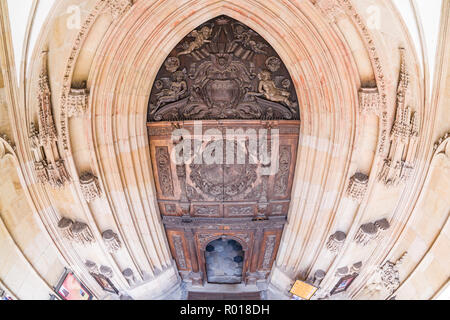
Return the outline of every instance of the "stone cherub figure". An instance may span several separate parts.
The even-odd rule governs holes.
[[[199,30],[195,30],[191,32],[190,37],[194,37],[195,39],[191,42],[190,42],[185,50],[178,53],[177,56],[179,56],[189,54],[196,50],[200,49],[205,43],[210,43],[211,41],[212,40],[208,40],[211,36],[212,32],[212,28],[208,27],[209,26],[205,26]]]
[[[178,100],[184,96],[187,91],[187,84],[185,80],[185,70],[183,71],[177,71],[172,74],[172,81],[169,88],[163,89],[156,95],[157,99],[156,110],[164,103],[173,102]]]
[[[264,96],[266,99],[274,102],[283,103],[289,107],[290,109],[294,109],[294,104],[289,100],[290,92],[276,87],[275,82],[271,78],[271,73],[266,70],[262,70],[258,75],[259,82],[258,89],[258,93],[252,93],[255,95]]]

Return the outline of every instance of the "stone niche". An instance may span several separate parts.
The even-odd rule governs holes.
[[[173,257],[183,278],[201,286],[210,279],[216,283],[220,277],[208,274],[208,270],[225,271],[213,265],[212,243],[225,250],[227,242],[239,249],[236,275],[232,281],[250,283],[265,280],[270,272],[277,252],[290,203],[300,126],[299,104],[291,78],[284,64],[271,46],[258,34],[243,24],[226,16],[220,16],[201,25],[186,36],[170,53],[158,72],[150,95],[147,124],[158,202]]]

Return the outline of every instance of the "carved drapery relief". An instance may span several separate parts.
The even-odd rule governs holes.
[[[372,223],[372,222],[361,225],[359,229],[354,238],[355,242],[363,246],[367,245],[371,241],[380,238],[386,230],[388,230],[390,226],[389,222],[385,219],[381,219]]]
[[[381,267],[379,271],[380,272],[381,280],[382,285],[392,293],[400,286],[400,282],[399,267],[403,262],[406,256],[407,256],[407,252],[406,252],[394,263],[390,261],[386,261]]]
[[[185,255],[184,256],[183,241],[180,235],[175,235],[172,237],[173,241],[174,247],[176,254],[177,261],[179,265],[180,269],[187,269],[187,265]]]
[[[266,240],[265,247],[265,252],[264,252],[262,268],[265,269],[269,269],[271,266],[271,262],[274,251],[275,246],[276,242],[276,235],[269,235]]]
[[[381,101],[377,86],[373,88],[361,88],[359,92],[359,102],[360,112],[363,113],[372,113],[376,115],[379,115],[380,111],[380,105]]]
[[[363,199],[367,190],[369,177],[366,175],[362,173],[358,172],[350,178],[350,181],[347,190],[347,195],[351,198],[360,203]]]
[[[83,195],[88,203],[100,197],[101,195],[101,190],[100,186],[98,182],[98,178],[91,173],[89,172],[84,172],[80,177],[80,187],[83,194]]]
[[[44,50],[41,54],[41,67],[38,86],[38,102],[39,114],[38,118],[39,130],[32,122],[30,126],[30,146],[33,152],[34,162],[34,167],[38,181],[43,184],[48,184],[54,188],[62,188],[66,183],[70,182],[70,176],[65,166],[64,160],[60,158],[57,142],[57,133],[52,113],[51,94],[50,85],[48,75],[48,53]]]
[[[403,48],[401,48],[401,64],[398,88],[397,91],[397,105],[395,121],[391,131],[389,154],[384,161],[383,166],[377,178],[387,186],[396,186],[402,182],[408,180],[412,173],[415,154],[418,135],[419,135],[418,129],[419,123],[418,117],[416,112],[412,111],[411,107],[407,105],[406,97],[407,97],[409,81],[409,74],[407,70],[405,59],[405,53]]]
[[[168,147],[156,147],[156,159],[158,171],[159,181],[159,185],[164,196],[174,196],[174,191],[171,171],[170,166],[171,161],[170,156],[168,151]]]
[[[121,247],[121,242],[117,234],[111,230],[106,230],[106,231],[102,233],[102,237],[105,244],[107,248],[108,252],[113,253],[117,252]]]
[[[78,117],[83,115],[88,109],[89,91],[88,89],[84,88],[83,89],[71,88],[67,98],[67,113],[68,117]]]
[[[149,121],[169,121],[190,119],[299,119],[298,103],[292,81],[285,67],[276,53],[261,36],[241,23],[226,16],[221,16],[203,24],[193,31],[172,51],[156,77],[149,102]]]
[[[369,294],[373,295],[381,292],[383,288],[387,290],[391,295],[400,285],[400,278],[399,267],[403,262],[406,256],[407,256],[407,252],[404,252],[400,258],[395,262],[387,261],[382,265],[378,267],[375,273],[369,281],[365,287],[365,289]]]
[[[126,268],[122,273],[125,278],[127,281],[130,287],[135,286],[137,283],[136,278],[132,269],[130,268]]]
[[[346,238],[346,234],[344,232],[340,231],[336,231],[334,234],[330,235],[330,236],[326,244],[327,249],[331,252],[337,254],[341,249],[344,243]]]
[[[86,245],[94,243],[95,239],[89,227],[86,223],[75,221],[75,222],[70,219],[62,217],[58,223],[58,227],[63,237],[71,241],[78,243],[82,245]]]

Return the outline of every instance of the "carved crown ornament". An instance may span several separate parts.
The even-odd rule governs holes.
[[[395,120],[391,130],[390,141],[389,154],[384,160],[382,168],[378,175],[378,179],[387,186],[396,186],[408,180],[412,174],[417,143],[417,139],[419,134],[419,121],[418,116],[407,103],[407,99],[409,83],[409,75],[406,64],[405,57],[405,50],[400,47],[400,52],[401,62],[396,104],[396,111]]]
[[[92,244],[96,241],[89,227],[86,223],[71,220],[71,219],[63,217],[58,223],[58,227],[63,237],[69,240],[84,246],[87,245]]]
[[[299,119],[298,102],[292,80],[285,66],[274,50],[260,35],[243,24],[227,16],[220,16],[201,25],[182,40],[172,51],[159,71],[153,86],[149,102],[148,121],[167,121],[213,119],[280,119],[295,120]]]

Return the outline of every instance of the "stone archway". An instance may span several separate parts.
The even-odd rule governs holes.
[[[245,256],[245,252],[241,244],[237,240],[221,237],[208,243],[205,252],[205,260],[206,278],[208,283],[227,284],[240,284],[243,280],[243,271]]]

